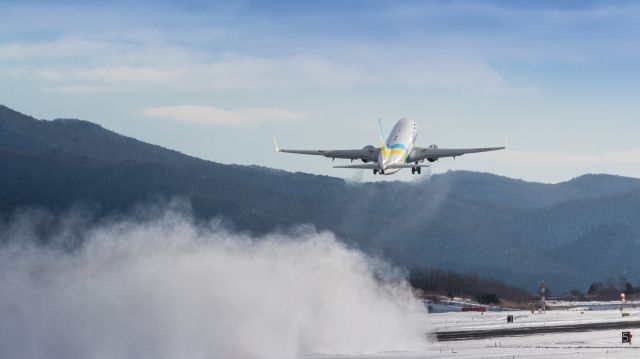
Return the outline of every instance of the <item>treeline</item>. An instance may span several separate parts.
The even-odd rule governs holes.
[[[414,269],[410,271],[410,282],[413,288],[421,290],[425,294],[432,294],[445,295],[449,297],[463,297],[476,299],[479,302],[487,304],[498,304],[504,301],[515,303],[521,303],[530,302],[533,296],[528,291],[518,288],[512,287],[494,279],[490,279],[482,278],[477,275],[468,275],[432,268]]]
[[[624,293],[627,300],[640,298],[640,286],[635,286],[624,277],[616,281],[610,278],[603,282],[600,281],[592,283],[587,290],[586,293],[576,289],[572,289],[569,293],[568,298],[574,300],[603,300],[608,301],[615,300],[619,300],[622,293]]]

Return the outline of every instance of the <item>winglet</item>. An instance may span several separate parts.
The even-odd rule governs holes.
[[[275,147],[276,152],[280,152],[280,149],[274,136],[273,139],[273,140]]]

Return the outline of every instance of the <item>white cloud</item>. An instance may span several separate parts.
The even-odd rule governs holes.
[[[60,16],[70,11],[76,12],[79,23],[52,21],[51,15],[37,25],[57,29],[68,36],[47,42],[15,42],[0,45],[0,60],[32,63],[28,67],[45,88],[64,92],[71,88],[100,88],[115,91],[163,86],[171,90],[205,91],[293,89],[313,87],[387,86],[395,85],[492,93],[518,92],[492,64],[507,59],[544,61],[567,58],[582,61],[589,56],[612,53],[593,48],[602,45],[602,41],[571,39],[570,43],[546,36],[539,23],[567,32],[565,27],[601,19],[609,21],[621,18],[632,21],[639,8],[635,6],[601,6],[559,10],[545,6],[528,8],[462,2],[453,4],[408,4],[367,8],[378,21],[392,21],[399,24],[398,30],[402,35],[392,42],[366,38],[363,42],[350,36],[326,38],[312,25],[305,27],[314,46],[300,45],[297,18],[282,20],[274,41],[284,49],[279,56],[273,56],[273,49],[260,44],[263,37],[262,28],[225,26],[226,22],[241,15],[235,7],[208,14],[173,11],[170,15],[159,9],[142,18],[138,14],[147,8],[129,8],[125,11],[110,7],[98,8],[43,6],[28,7],[16,6],[12,11],[23,14],[36,12]],[[480,31],[460,37],[429,24],[435,16],[457,20],[472,16],[485,21],[494,20],[505,26],[522,26],[515,34]],[[103,22],[105,17],[122,25],[119,29],[95,27],[86,32],[87,24]],[[416,21],[432,30],[427,34],[410,29]],[[238,51],[237,43],[245,44],[240,53],[224,57],[225,51]],[[168,20],[179,25],[168,30],[163,27]],[[16,22],[15,16],[0,16],[0,20]],[[357,47],[366,48],[366,54],[353,53]],[[630,40],[626,47],[638,55]],[[47,68],[43,68],[40,60],[47,60]],[[15,24],[31,28],[36,24]],[[524,37],[527,46],[521,46]],[[337,51],[335,46],[345,46]],[[182,36],[185,30],[190,36]],[[141,22],[147,26],[135,25]]]
[[[208,125],[229,127],[250,126],[259,124],[264,122],[279,121],[296,121],[305,118],[304,114],[284,109],[270,108],[248,108],[231,111],[212,106],[179,105],[177,106],[169,106],[155,107],[144,110],[142,113],[147,116],[167,119],[179,122],[202,125]]]
[[[64,94],[76,94],[80,95],[84,94],[88,94],[105,93],[111,92],[115,89],[113,87],[101,85],[70,85],[66,86],[47,87],[43,88],[44,92]]]
[[[50,65],[44,67],[21,65],[22,70],[29,66],[30,71],[23,71],[24,76],[30,73],[49,88],[53,87],[108,86],[114,91],[125,89],[145,89],[162,85],[169,90],[188,91],[266,90],[288,88],[321,87],[335,88],[374,83],[376,80],[357,67],[338,63],[310,56],[266,57],[226,57],[213,61],[201,62],[194,59],[164,64],[161,51],[154,56],[149,54],[144,57],[157,59],[146,61],[138,66],[126,62],[104,65]]]
[[[90,56],[96,56],[112,48],[112,44],[104,43],[97,41],[92,41],[73,39],[65,39],[48,42],[32,43],[22,43],[18,42],[6,44],[0,46],[0,60],[32,60],[45,59],[49,60],[56,59],[66,59]]]
[[[35,76],[47,89],[65,91],[69,88],[98,88],[114,91],[156,88],[160,86],[168,90],[181,91],[215,91],[297,89],[314,87],[331,89],[358,86],[386,86],[395,85],[422,88],[450,89],[483,93],[503,93],[515,91],[498,71],[479,61],[418,61],[421,59],[395,63],[391,60],[387,62],[357,66],[309,56],[270,57],[228,57],[217,61],[205,62],[184,62],[176,64],[151,63],[139,65],[116,64],[85,67],[70,67],[64,66],[40,68],[25,72],[25,65],[21,66],[23,76],[29,74]]]
[[[161,87],[176,91],[207,91],[297,89],[308,88],[347,88],[357,86],[403,86],[459,90],[486,93],[505,93],[513,90],[500,73],[484,60],[465,53],[459,54],[455,48],[432,53],[429,49],[422,50],[401,45],[359,44],[355,49],[352,43],[335,47],[336,42],[318,44],[328,50],[318,54],[315,49],[300,49],[293,53],[274,55],[235,53],[226,53],[222,50],[209,51],[197,46],[188,46],[171,43],[159,33],[133,32],[127,35],[78,35],[47,42],[16,42],[0,45],[0,62],[6,62],[5,73],[13,68],[21,68],[24,72],[23,76],[32,76],[46,91],[79,93],[78,88],[101,89],[100,91],[144,90]]]
[[[485,63],[476,60],[452,58],[446,59],[442,59],[418,62],[398,67],[386,80],[389,82],[395,82],[409,86],[435,88],[465,90],[483,93],[502,93],[508,91],[510,86],[500,73]]]

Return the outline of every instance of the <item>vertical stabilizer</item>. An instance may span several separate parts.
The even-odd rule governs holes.
[[[387,147],[386,141],[384,137],[382,126],[382,121],[383,120],[379,119],[379,126],[380,148],[380,152],[378,162],[379,165],[381,170],[384,170],[384,164],[388,161],[390,153],[390,152]]]

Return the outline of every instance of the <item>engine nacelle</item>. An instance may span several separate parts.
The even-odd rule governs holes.
[[[427,157],[427,160],[430,162],[434,162],[438,160],[438,158],[436,157]],[[433,144],[428,147],[431,150],[437,150],[438,148],[439,147],[435,144]]]
[[[371,145],[368,145],[363,147],[363,150],[366,150],[373,155],[375,152],[375,147]],[[369,162],[369,160],[363,159],[361,159],[362,162],[367,163]]]

